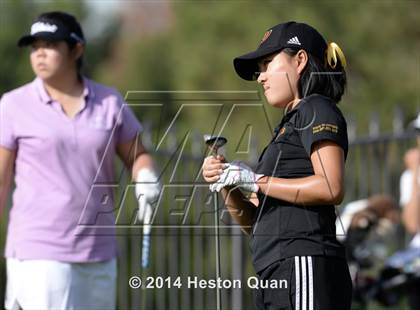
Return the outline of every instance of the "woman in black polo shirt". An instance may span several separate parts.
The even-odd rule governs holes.
[[[259,47],[254,51],[234,59],[234,67],[239,76],[246,80],[257,79],[264,89],[264,94],[269,104],[285,110],[284,116],[276,129],[272,139],[262,153],[255,173],[242,162],[224,163],[224,157],[207,157],[203,165],[203,175],[213,191],[221,191],[228,209],[233,217],[251,237],[251,246],[254,267],[260,280],[288,280],[287,288],[278,289],[270,288],[255,290],[256,309],[337,310],[350,309],[352,286],[343,246],[335,239],[335,205],[342,201],[344,194],[344,165],[348,149],[346,122],[341,112],[336,105],[341,99],[346,84],[345,57],[336,43],[327,44],[322,36],[312,27],[304,23],[289,22],[274,26],[265,33]],[[247,198],[242,191],[256,193]]]

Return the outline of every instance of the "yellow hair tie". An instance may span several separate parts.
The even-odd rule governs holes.
[[[337,55],[339,59],[342,67],[345,68],[347,64],[346,59],[343,52],[339,46],[334,42],[330,42],[328,45],[326,53],[326,59],[329,66],[333,69],[335,69],[337,65]]]

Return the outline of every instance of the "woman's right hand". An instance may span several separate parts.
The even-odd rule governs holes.
[[[213,156],[209,156],[205,158],[202,167],[202,174],[206,182],[211,183],[217,182],[220,178],[220,176],[223,172],[223,170],[227,167],[225,163],[226,162],[225,158],[221,155],[217,155],[217,157]]]

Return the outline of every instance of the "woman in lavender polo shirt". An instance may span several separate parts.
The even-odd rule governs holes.
[[[112,227],[115,222],[112,212],[114,208],[112,186],[102,186],[115,182],[113,167],[114,159],[119,156],[132,173],[136,182],[136,193],[143,198],[141,206],[149,205],[155,201],[160,191],[151,156],[146,152],[138,137],[142,127],[117,91],[91,81],[80,74],[85,41],[81,27],[73,16],[60,12],[48,12],[40,15],[31,28],[30,34],[22,37],[18,42],[19,46],[31,46],[30,57],[31,66],[36,76],[35,80],[3,95],[0,102],[0,211],[4,209],[13,178],[16,185],[10,212],[5,253],[7,266],[6,309],[115,309],[116,242]]]

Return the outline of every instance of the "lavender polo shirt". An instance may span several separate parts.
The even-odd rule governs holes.
[[[113,199],[112,186],[103,186],[115,182],[114,165],[117,145],[131,140],[141,131],[142,127],[119,93],[115,90],[96,83],[84,78],[84,91],[85,101],[79,113],[72,119],[65,114],[59,103],[52,100],[45,89],[42,80],[36,78],[34,81],[3,95],[0,102],[0,146],[12,150],[18,150],[15,165],[15,188],[12,207],[9,214],[9,222],[5,253],[6,257],[21,259],[48,259],[69,262],[90,262],[107,260],[116,256],[117,250],[114,230]],[[112,228],[103,228],[105,224]]]

